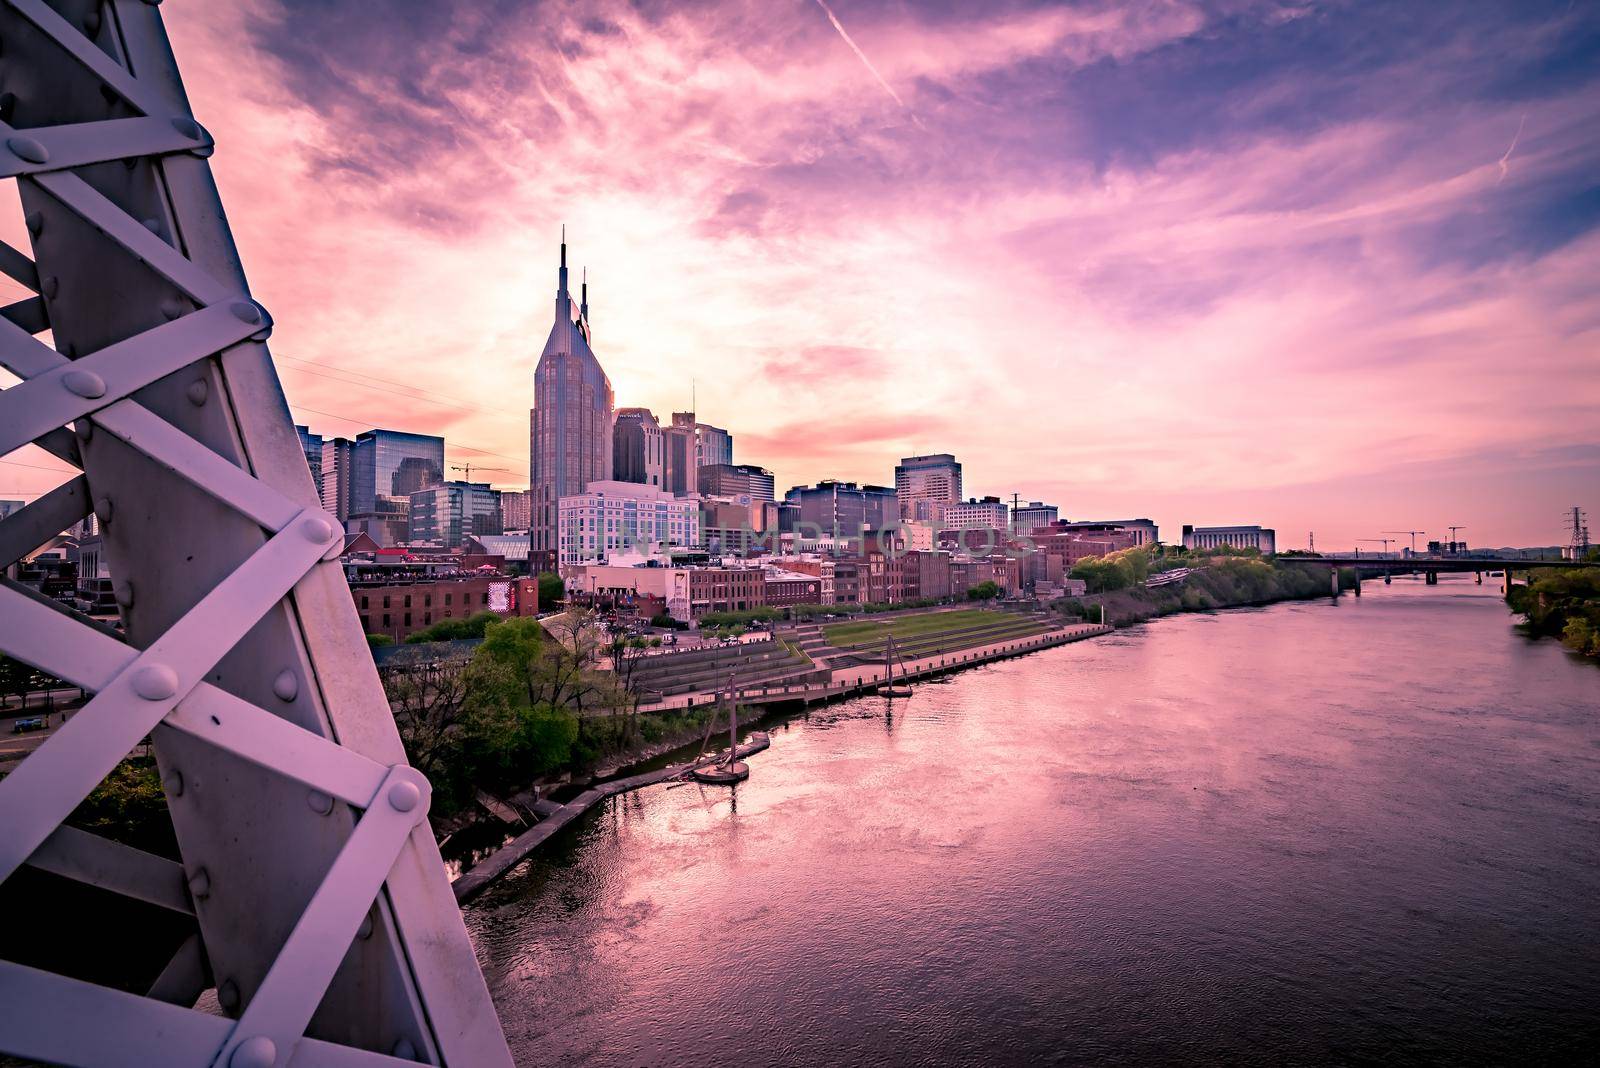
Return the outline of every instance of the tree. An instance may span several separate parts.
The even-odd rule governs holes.
[[[382,680],[402,742],[412,765],[432,779],[460,747],[462,731],[471,710],[472,682],[469,659],[462,657],[452,657],[438,661],[409,663],[384,670]]]
[[[985,580],[967,590],[967,599],[972,600],[992,600],[998,597],[1001,591],[997,583],[991,580]]]
[[[538,587],[537,591],[538,603],[540,610],[545,611],[551,610],[565,599],[564,581],[556,573],[544,572],[537,576]]]

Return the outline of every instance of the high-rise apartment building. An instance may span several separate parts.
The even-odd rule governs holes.
[[[962,467],[952,454],[934,454],[903,458],[895,470],[895,485],[902,522],[941,522],[944,506],[960,502],[962,498]]]
[[[500,491],[502,525],[503,531],[528,531],[530,526],[532,497],[531,490]]]
[[[408,515],[409,543],[457,550],[468,536],[501,534],[502,526],[500,494],[487,484],[453,481],[425,488],[410,494]]]
[[[666,454],[666,486],[670,491],[680,495],[698,493],[699,478],[698,470],[703,467],[732,463],[733,447],[732,435],[725,430],[708,424],[698,422],[694,412],[674,412],[670,427],[663,428]]]
[[[698,489],[701,494],[715,497],[736,498],[748,496],[752,501],[775,501],[775,486],[773,473],[755,465],[712,464],[698,468]]]
[[[795,531],[831,538],[856,538],[864,532],[887,529],[896,525],[899,514],[895,490],[885,487],[825,480],[812,487],[793,487],[786,495],[786,501],[797,507],[792,519]]]
[[[584,493],[563,498],[560,503],[558,559],[561,566],[607,562],[613,553],[634,552],[645,555],[666,547],[695,547],[701,544],[701,519],[697,500],[677,497],[662,490],[633,483],[613,481],[592,481]]]
[[[308,426],[296,425],[295,428],[308,465],[319,501],[322,497],[322,455],[324,442],[321,435],[311,433]]]
[[[664,455],[664,488],[669,492],[679,496],[691,495],[697,492],[698,480],[695,433],[692,416],[689,425],[678,425],[675,415],[673,424],[662,428]]]
[[[342,522],[350,518],[353,480],[352,453],[353,443],[347,438],[326,439],[322,444],[321,457],[320,497],[322,508]]]
[[[568,285],[566,242],[562,239],[554,324],[535,370],[534,405],[530,417],[530,488],[533,494],[530,564],[535,570],[553,567],[559,547],[559,504],[564,497],[582,494],[591,482],[611,480],[613,455],[613,394],[611,384],[591,348],[585,284],[581,294],[578,315],[574,318]]]
[[[651,412],[645,408],[622,408],[616,413],[613,437],[613,480],[640,484],[659,489],[664,488],[666,463],[665,445],[662,427]]]

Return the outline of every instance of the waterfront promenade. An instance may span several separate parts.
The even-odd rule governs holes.
[[[975,647],[900,661],[895,664],[895,679],[912,681],[994,660],[1095,637],[1110,632],[1113,627],[1097,624],[1078,624],[1051,629],[1039,634],[1006,639]],[[809,704],[845,697],[870,690],[885,681],[885,665],[854,665],[830,668],[827,681],[741,688],[735,691],[735,699],[744,706],[773,706],[792,703]],[[722,690],[707,690],[666,697],[639,707],[639,712],[656,712],[687,708],[714,702],[725,696]]]

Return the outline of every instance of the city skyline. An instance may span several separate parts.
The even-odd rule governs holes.
[[[1099,12],[1002,7],[986,18],[858,4],[832,6],[870,70],[815,3],[771,11],[758,40],[726,18],[601,5],[588,16],[437,5],[417,18],[445,46],[437,58],[381,19],[264,4],[208,6],[172,29],[199,119],[222,133],[213,163],[258,295],[277,321],[274,347],[296,420],[334,437],[381,425],[446,436],[455,462],[524,470],[530,367],[548,325],[550,247],[565,219],[589,269],[596,346],[622,404],[648,407],[664,420],[698,392],[698,414],[739,438],[739,461],[773,469],[781,487],[831,478],[886,484],[899,457],[948,450],[962,459],[970,494],[1046,500],[1074,518],[1147,513],[1161,524],[1260,522],[1278,527],[1284,544],[1347,544],[1387,528],[1465,523],[1472,544],[1558,544],[1563,510],[1595,483],[1600,454],[1586,414],[1600,398],[1591,373],[1596,210],[1586,185],[1597,151],[1583,129],[1593,78],[1580,59],[1597,32],[1593,14],[1558,3],[1517,12],[1358,11],[1340,6],[1150,4]],[[8,467],[5,488],[30,497],[58,481],[46,472]],[[292,183],[314,183],[316,198],[281,197]],[[468,73],[451,52],[481,58]]]

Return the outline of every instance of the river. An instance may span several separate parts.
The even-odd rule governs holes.
[[[1600,672],[1554,643],[1523,638],[1493,587],[1446,575],[1439,585],[1367,583],[1364,596],[1177,617],[920,684],[911,700],[853,699],[781,722],[738,789],[658,786],[608,802],[559,835],[472,906],[466,917],[520,1065],[742,1065],[1432,1062],[1589,1061],[1600,1039]]]

